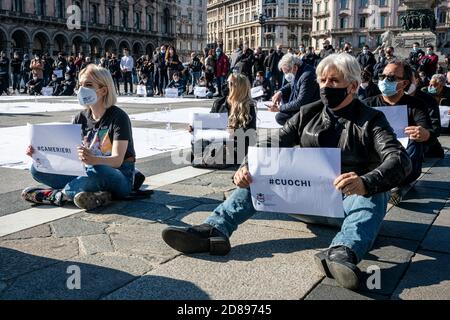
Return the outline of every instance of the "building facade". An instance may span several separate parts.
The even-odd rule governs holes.
[[[0,4],[0,49],[9,52],[17,51],[24,53],[48,52],[52,54],[62,51],[68,54],[76,54],[80,52],[98,57],[107,52],[121,53],[123,48],[127,47],[135,56],[152,53],[156,47],[164,43],[175,45],[176,40],[177,0],[122,0],[118,1],[110,0],[84,0],[80,1],[64,0],[2,0]],[[79,27],[73,22],[80,22]]]
[[[301,43],[309,45],[311,40],[310,35],[312,27],[312,0],[208,0],[208,36],[207,40],[210,45],[223,45],[225,52],[230,53],[241,44],[247,43],[249,47],[253,48],[259,46],[266,50],[270,49],[280,44],[286,47],[298,48]]]
[[[323,40],[328,39],[335,48],[342,48],[345,42],[351,43],[354,48],[360,48],[366,44],[373,48],[377,47],[381,44],[380,38],[381,34],[388,30],[392,30],[395,34],[401,31],[400,21],[407,9],[401,0],[313,0],[312,42],[315,49],[320,49]],[[443,0],[435,9],[435,13],[437,20],[437,47],[446,52],[450,46],[450,0]]]
[[[206,45],[207,21],[207,0],[177,0],[176,38],[176,48],[178,49],[178,53],[182,61],[189,61],[191,51],[202,52]]]

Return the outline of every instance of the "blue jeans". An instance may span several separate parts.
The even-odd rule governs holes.
[[[201,76],[201,71],[199,72],[191,72],[192,80],[191,79],[192,83],[192,87],[194,88],[197,84],[198,81]]]
[[[88,192],[108,191],[112,194],[114,198],[123,198],[131,193],[132,189],[134,175],[135,163],[127,162],[117,169],[104,165],[88,166],[86,170],[88,177],[81,177],[53,174],[39,172],[32,165],[30,170],[33,178],[38,182],[54,189],[61,189],[70,200],[73,200],[76,194],[83,191]]]
[[[410,174],[406,177],[402,184],[405,185],[413,182],[418,179],[421,174],[422,170],[422,163],[424,156],[424,143],[420,143],[412,140],[409,140],[406,150],[411,160],[412,164],[412,170]]]
[[[218,92],[219,96],[222,96],[222,86],[225,81],[225,76],[220,76],[216,78],[217,88],[218,86]]]
[[[366,197],[355,195],[344,197],[343,203],[345,219],[335,219],[322,217],[304,216],[307,222],[334,225],[341,225],[341,231],[335,236],[329,248],[342,245],[348,247],[354,251],[359,261],[362,259],[372,246],[375,240],[386,212],[387,205],[389,197],[389,192],[376,194],[370,197]],[[250,189],[248,188],[237,188],[229,198],[217,207],[204,222],[213,226],[229,237],[237,229],[238,225],[243,223],[254,215],[256,211],[252,203]]]

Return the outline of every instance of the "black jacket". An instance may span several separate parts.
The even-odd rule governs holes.
[[[397,139],[393,131],[383,113],[366,106],[360,101],[356,99],[352,102],[354,110],[351,121],[341,117],[336,120],[343,128],[335,133],[339,136],[338,146],[341,150],[342,173],[354,172],[362,178],[368,193],[366,196],[388,191],[394,187],[399,185],[411,171],[411,161],[405,150]],[[321,147],[319,141],[321,133],[327,130],[333,130],[331,117],[321,101],[317,101],[301,108],[299,112],[289,120],[274,138],[270,137],[258,145],[271,146],[273,139],[278,140],[279,147]],[[244,165],[248,162],[244,161]]]
[[[14,58],[11,61],[10,66],[11,64],[11,73],[16,74],[20,74],[21,72],[22,60]]]
[[[427,107],[429,116],[430,118],[432,128],[430,131],[434,137],[434,141],[435,140],[440,136],[441,128],[440,110],[437,102],[432,95],[426,93],[421,90],[416,90],[414,97],[415,97],[423,101],[425,106]]]
[[[360,86],[357,93],[358,97],[360,100],[364,100],[370,97],[376,96],[380,94],[382,94],[381,93],[377,85],[371,81],[369,81],[369,84],[367,88],[365,89]]]
[[[373,53],[369,51],[366,55],[362,52],[358,55],[357,59],[362,69],[369,71],[373,76],[374,66],[375,66],[377,62]]]

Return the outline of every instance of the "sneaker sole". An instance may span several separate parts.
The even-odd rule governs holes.
[[[163,230],[162,235],[163,240],[172,248],[178,251],[186,254],[201,253],[208,253],[212,255],[216,255],[223,256],[229,253],[231,248],[229,242],[221,237],[211,237],[206,239],[200,238],[196,235],[174,227],[169,227]]]
[[[74,199],[74,203],[78,208],[86,210],[91,210],[99,207],[108,205],[111,201],[111,195],[108,193],[103,194],[101,199],[96,195],[92,193],[84,192],[77,194]]]
[[[328,267],[333,278],[343,287],[352,290],[356,290],[359,286],[359,278],[358,271],[351,268],[343,264],[331,261],[327,261]]]

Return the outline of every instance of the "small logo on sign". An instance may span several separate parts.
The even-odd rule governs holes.
[[[258,202],[263,203],[265,202],[265,198],[264,194],[260,193],[258,193],[256,199]]]

